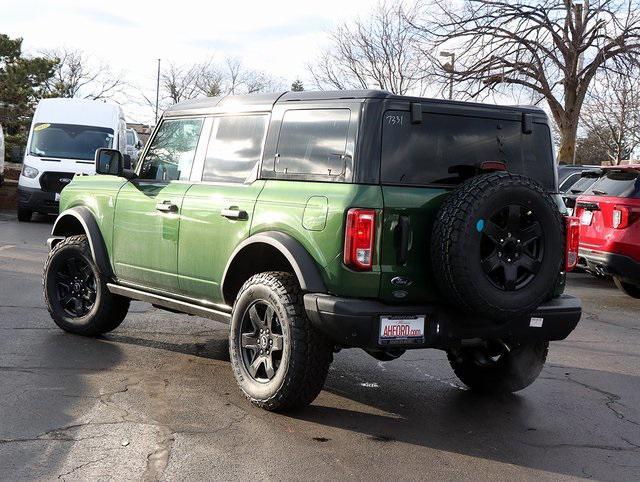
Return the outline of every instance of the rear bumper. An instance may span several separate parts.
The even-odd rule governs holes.
[[[618,277],[624,281],[635,283],[640,282],[640,263],[632,258],[624,255],[582,248],[579,251],[579,257],[584,259],[586,264],[587,269]]]
[[[376,301],[348,298],[340,298],[324,294],[312,294],[304,295],[305,308],[312,323],[317,329],[331,338],[337,344],[342,346],[374,349],[395,348],[447,348],[460,345],[475,339],[498,339],[516,341],[539,340],[560,340],[566,338],[573,330],[581,318],[581,303],[578,298],[566,295],[553,299],[539,307],[532,315],[504,322],[476,318],[442,307],[432,305],[418,306],[399,306],[387,305]],[[379,339],[380,319],[382,315],[404,316],[425,315],[425,337],[421,342],[407,343],[402,341],[391,344],[381,344]],[[542,326],[532,326],[531,318],[542,318]]]
[[[58,214],[59,210],[59,202],[55,200],[56,193],[52,192],[47,192],[37,188],[31,188],[18,185],[18,207],[43,214]]]

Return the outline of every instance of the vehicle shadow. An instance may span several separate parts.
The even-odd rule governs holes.
[[[574,367],[547,367],[538,381],[529,389],[519,394],[496,396],[482,396],[465,389],[453,379],[408,379],[397,375],[403,359],[387,364],[388,370],[380,370],[375,361],[353,351],[348,357],[338,357],[329,375],[322,395],[311,406],[282,416],[363,435],[373,443],[390,443],[399,442],[467,456],[561,474],[580,477],[606,469],[607,464],[623,461],[630,465],[640,452],[640,440],[634,430],[638,421],[625,419],[623,412],[640,401],[627,401],[626,397],[596,387],[601,380],[607,380],[606,387],[635,387],[639,381],[637,377],[593,370],[581,370],[578,382],[563,374],[575,371]],[[171,343],[112,333],[107,338],[116,342],[162,349],[215,360],[228,361],[228,343],[221,330],[220,336],[201,343]],[[360,380],[371,379],[374,371],[378,389],[365,389]],[[429,361],[408,360],[413,367],[419,362],[427,368]]]

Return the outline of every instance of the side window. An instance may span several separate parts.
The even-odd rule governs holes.
[[[191,169],[203,122],[202,118],[195,119],[176,119],[163,121],[154,137],[142,164],[139,178],[163,181],[180,180],[189,180]]]
[[[204,164],[202,181],[233,182],[244,183],[251,175],[260,159],[268,122],[268,115],[235,115],[215,118]]]
[[[345,159],[350,119],[351,113],[349,109],[302,109],[285,111],[279,135],[275,168],[276,173],[322,175],[339,176],[344,174],[345,168]]]

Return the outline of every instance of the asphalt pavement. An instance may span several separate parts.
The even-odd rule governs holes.
[[[65,334],[54,325],[43,305],[41,275],[51,220],[39,217],[33,223],[18,223],[12,213],[0,214],[0,480],[39,479],[142,479],[146,480],[315,479],[404,480],[432,479],[557,480],[584,478],[607,480],[640,480],[640,302],[618,292],[611,281],[594,279],[584,274],[570,274],[568,291],[583,298],[584,316],[576,331],[565,341],[552,343],[547,364],[538,381],[518,394],[496,398],[472,394],[455,377],[442,352],[431,350],[414,351],[393,362],[378,362],[358,349],[337,352],[324,390],[309,408],[289,415],[267,413],[248,404],[237,389],[228,359],[227,326],[207,319],[171,314],[137,301],[123,324],[113,332],[96,340]]]

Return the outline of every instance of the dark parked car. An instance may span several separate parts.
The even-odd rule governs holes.
[[[589,170],[598,169],[600,166],[590,165],[569,165],[563,164],[558,166],[557,170],[558,172],[558,189],[560,193],[564,193],[579,180],[583,172]]]
[[[571,216],[575,211],[575,207],[577,198],[594,184],[602,174],[602,170],[598,168],[590,168],[581,172],[580,175],[575,182],[562,192],[562,196],[569,213]]]

